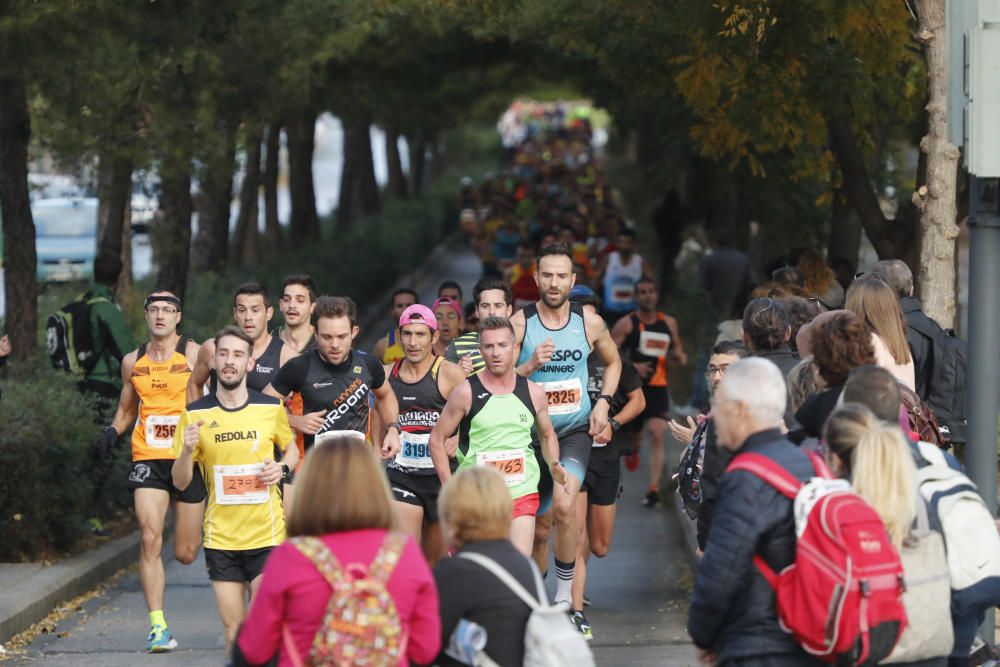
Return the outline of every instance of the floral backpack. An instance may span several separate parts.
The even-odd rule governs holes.
[[[370,567],[356,562],[343,567],[326,545],[316,537],[295,537],[290,540],[313,564],[333,589],[327,608],[314,640],[308,661],[302,661],[286,624],[284,632],[285,647],[295,667],[396,667],[405,653],[407,637],[403,634],[394,601],[386,587],[406,543],[406,536],[400,533],[389,532]]]

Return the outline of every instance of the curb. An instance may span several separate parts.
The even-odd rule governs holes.
[[[0,645],[11,638],[42,619],[61,603],[87,592],[119,570],[135,563],[139,556],[140,532],[136,531],[128,535],[115,539],[92,550],[47,567],[27,577],[7,593],[0,602]]]
[[[685,511],[684,512],[682,501],[677,493],[671,493],[673,510],[681,528],[687,548],[686,550],[691,566],[696,569],[698,561],[697,552],[698,548],[697,537],[696,522],[690,519]]]

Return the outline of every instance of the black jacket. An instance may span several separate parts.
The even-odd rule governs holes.
[[[766,359],[774,363],[779,369],[785,378],[788,374],[800,360],[791,350],[788,345],[783,345],[775,350],[760,350],[755,352],[753,356]]]
[[[714,650],[720,662],[776,656],[800,659],[802,664],[819,664],[806,654],[792,636],[781,629],[777,619],[774,591],[752,563],[753,554],[759,554],[777,572],[793,562],[795,554],[795,530],[792,501],[749,472],[737,471],[725,474],[719,487],[711,532],[705,552],[698,566],[688,621],[688,630],[696,646]],[[812,477],[813,468],[805,453],[782,437],[778,429],[757,432],[747,439],[736,453],[752,452],[771,458],[802,481]]]
[[[732,458],[732,452],[718,446],[714,423],[710,418],[705,436],[704,455],[700,479],[701,501],[698,507],[697,526],[697,540],[699,548],[703,551],[706,547],[709,529],[711,524],[718,488],[725,470]]]
[[[926,401],[929,393],[929,386],[933,360],[933,340],[918,331],[940,331],[941,327],[923,312],[921,302],[913,297],[904,297],[899,301],[907,323],[906,334],[913,358],[915,375],[915,390],[920,397]]]

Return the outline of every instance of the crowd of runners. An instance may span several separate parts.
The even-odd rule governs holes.
[[[695,585],[689,629],[706,662],[808,665],[812,661],[778,625],[773,592],[748,568],[755,543],[777,572],[794,558],[791,502],[765,485],[725,472],[732,451],[745,447],[784,464],[805,482],[809,450],[827,456],[849,474],[855,441],[843,446],[831,429],[845,402],[890,391],[871,378],[848,399],[856,367],[885,367],[897,403],[870,408],[878,415],[895,410],[899,443],[921,438],[919,415],[936,382],[928,361],[914,358],[900,299],[912,298],[912,280],[902,262],[883,262],[847,289],[846,304],[821,302],[794,268],[784,269],[754,294],[732,294],[726,309],[742,311],[734,336],[722,332],[703,370],[714,410],[685,424],[669,421],[668,364],[688,364],[676,319],[661,311],[661,294],[646,260],[636,252],[636,232],[616,204],[593,146],[588,112],[556,105],[522,105],[503,119],[510,167],[477,183],[464,179],[458,196],[462,230],[485,266],[468,302],[458,282],[444,281],[432,296],[402,286],[392,295],[386,332],[370,352],[357,349],[358,306],[346,296],[326,296],[308,275],[288,275],[275,295],[261,283],[244,283],[233,293],[233,323],[201,343],[180,335],[184,304],[171,292],[154,291],[144,300],[148,339],[121,359],[118,407],[99,444],[107,451],[131,428],[132,466],[128,477],[142,534],[139,574],[151,622],[145,650],[164,653],[177,647],[164,610],[163,534],[168,507],[173,509],[174,557],[190,564],[202,547],[233,664],[300,664],[299,653],[343,659],[339,664],[379,664],[374,653],[420,664],[522,664],[533,645],[524,634],[533,605],[549,605],[539,577],[552,576],[564,623],[581,642],[595,634],[584,612],[588,556],[609,554],[624,468],[635,471],[642,442],[651,473],[643,505],[660,504],[667,431],[688,446],[676,477],[704,554]],[[954,648],[928,657],[967,656],[981,608],[955,616]],[[899,550],[909,535],[897,517],[882,516]],[[364,604],[342,590],[346,580],[366,582]],[[555,628],[550,641],[568,656],[578,649]],[[859,418],[871,429],[885,426],[867,412]],[[271,330],[276,305],[285,326]],[[359,645],[344,638],[367,635]]]

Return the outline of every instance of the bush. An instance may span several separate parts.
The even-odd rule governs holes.
[[[45,359],[39,358],[33,362],[15,366],[4,384],[4,394],[0,404],[0,471],[0,561],[19,560],[68,550],[88,529],[87,518],[128,500],[123,493],[126,476],[120,461],[108,471],[94,465],[91,453],[100,433],[90,405],[77,390],[71,377],[50,369]],[[98,489],[94,479],[109,480]]]

